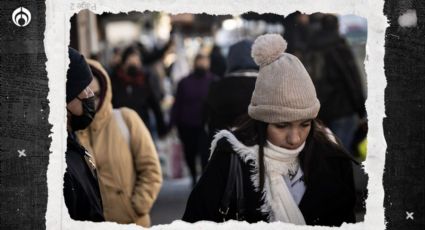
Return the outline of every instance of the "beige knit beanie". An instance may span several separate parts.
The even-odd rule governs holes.
[[[295,56],[285,52],[287,45],[286,41],[279,34],[267,34],[258,37],[255,41],[253,45],[251,54],[255,62],[260,66],[259,73],[249,107],[248,108],[248,113],[251,118],[268,123],[277,123],[308,119],[312,119],[316,117],[320,108],[320,104],[317,98],[315,88],[309,75],[300,60]]]

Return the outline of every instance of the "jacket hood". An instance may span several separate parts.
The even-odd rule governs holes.
[[[257,70],[258,72],[259,67],[254,61],[251,55],[251,51],[253,43],[252,41],[247,40],[243,40],[241,41],[236,43],[230,47],[227,59],[227,73],[230,73],[235,71],[246,70]]]
[[[89,127],[90,129],[99,130],[111,116],[113,108],[112,103],[112,87],[109,75],[99,62],[95,61],[96,60],[87,59],[87,63],[88,63],[92,71],[94,76],[98,77],[100,82],[99,82],[101,90],[100,95],[104,95],[103,101],[101,98],[98,110],[97,109],[96,115]]]

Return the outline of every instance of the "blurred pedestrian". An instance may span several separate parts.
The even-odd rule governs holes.
[[[290,14],[285,18],[283,23],[284,27],[284,32],[283,37],[288,41],[288,45],[287,52],[294,55],[303,62],[303,56],[306,51],[308,43],[309,33],[309,16],[298,11],[295,12]]]
[[[219,78],[223,78],[224,75],[226,70],[226,59],[222,54],[220,46],[219,46],[216,44],[214,44],[209,57],[210,59],[211,65],[210,72],[219,77]]]
[[[83,146],[93,153],[98,169],[99,184],[104,208],[104,216],[107,221],[112,221],[124,224],[135,223],[144,227],[150,227],[150,219],[149,212],[158,195],[162,182],[162,175],[157,152],[148,129],[135,111],[128,108],[112,109],[112,88],[108,74],[100,64],[93,60],[88,60],[94,79],[90,85],[96,98],[96,116],[89,127],[77,133],[78,138]]]
[[[92,157],[83,146],[80,145],[75,135],[75,131],[83,129],[90,125],[95,115],[95,100],[94,95],[89,86],[93,78],[90,70],[83,56],[76,50],[69,48],[68,53],[70,60],[69,68],[67,72],[66,90],[67,128],[68,135],[67,142],[67,149],[65,155],[67,167],[64,176],[64,188],[63,188],[65,203],[68,209],[70,217],[75,220],[85,220],[97,222],[104,221],[101,198],[96,173],[96,169]]]
[[[251,56],[252,41],[247,40],[243,40],[231,46],[227,58],[227,72],[224,78],[218,81],[212,82],[209,91],[207,99],[207,115],[209,135],[209,142],[211,141],[216,132],[222,129],[228,129],[234,126],[237,119],[242,115],[247,113],[252,94],[254,90],[256,78],[258,74],[258,67]]]
[[[160,47],[154,45],[149,49],[142,43],[138,42],[136,45],[140,53],[140,57],[145,70],[147,70],[152,77],[151,86],[154,89],[153,92],[160,102],[164,98],[165,94],[164,89],[162,82],[163,78],[159,75],[158,71],[158,67],[162,65],[162,60],[167,53],[173,48],[174,42],[172,36],[167,42],[167,43]]]
[[[118,47],[114,47],[112,50],[112,52],[110,60],[107,67],[107,71],[110,76],[114,76],[120,65],[122,60],[122,53],[121,55],[122,50]]]
[[[217,77],[209,72],[210,64],[209,57],[203,54],[199,54],[195,57],[194,64],[194,71],[189,75],[181,80],[178,84],[175,100],[172,110],[170,124],[177,126],[179,137],[182,142],[186,161],[192,178],[192,185],[196,183],[197,176],[196,163],[196,159],[200,154],[202,168],[204,168],[208,160],[208,140],[205,128],[206,122],[206,115],[205,102],[208,92],[209,84]]]
[[[163,58],[167,51],[174,45],[174,41],[172,37],[171,37],[166,44],[161,47],[153,46],[151,50],[147,49],[146,46],[139,42],[136,44],[141,56],[141,59],[144,66],[148,66],[152,65]]]
[[[155,117],[156,127],[160,136],[162,136],[165,132],[165,127],[163,115],[160,105],[160,100],[158,91],[159,89],[158,79],[150,72],[143,67],[139,50],[135,47],[131,46],[124,50],[122,57],[122,61],[114,76],[111,76],[111,80],[113,85],[113,97],[112,101],[114,108],[124,107],[128,107],[135,110],[152,133],[153,128],[150,126],[151,122],[150,121],[149,111],[152,111]]]
[[[355,222],[354,214],[355,194],[351,159],[330,133],[325,130],[315,119],[319,111],[320,105],[311,78],[298,58],[285,52],[287,42],[278,34],[267,34],[257,38],[252,47],[252,54],[255,61],[260,67],[258,76],[248,111],[249,117],[232,131],[223,130],[216,135],[211,147],[212,156],[204,173],[190,195],[183,218],[184,221],[192,222],[207,220],[219,222],[230,219],[244,220],[250,223],[261,221],[271,222],[278,221],[300,225],[316,225],[339,226],[344,222]],[[233,187],[227,186],[233,182]],[[240,180],[236,175],[241,175]]]
[[[321,23],[321,29],[314,35],[309,43],[309,51],[306,58],[306,62],[309,67],[308,69],[316,88],[318,97],[322,107],[318,117],[324,122],[341,141],[347,150],[351,150],[351,145],[360,120],[365,118],[366,114],[365,105],[365,98],[361,81],[361,76],[352,52],[345,39],[339,33],[339,26],[337,17],[331,14],[327,14],[320,17]]]

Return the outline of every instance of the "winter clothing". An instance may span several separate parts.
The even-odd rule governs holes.
[[[67,72],[66,91],[66,103],[68,103],[75,98],[89,85],[92,80],[92,75],[90,70],[83,56],[77,51],[69,46],[68,51],[68,56],[70,60],[69,68]]]
[[[227,73],[224,78],[219,81],[212,82],[209,89],[207,100],[207,117],[209,133],[209,140],[211,141],[213,137],[218,130],[225,129],[232,127],[240,116],[247,113],[249,104],[254,90],[256,78],[258,75],[258,68],[251,56],[251,47],[253,42],[247,40],[243,40],[230,47],[227,59]]]
[[[309,75],[301,62],[294,56],[284,52],[287,46],[286,42],[280,35],[274,34],[267,34],[258,37],[255,41],[251,51],[255,62],[260,66],[259,74],[248,110],[248,115],[254,119],[269,123],[276,123],[315,118],[319,112],[320,104],[317,98],[314,86]]]
[[[104,221],[102,206],[102,202],[100,196],[99,188],[93,163],[89,162],[91,157],[85,149],[78,143],[74,134],[72,133],[68,133],[67,144],[67,150],[65,155],[67,167],[64,176],[64,188],[63,188],[65,203],[68,209],[69,214],[72,219],[85,221],[84,220],[97,222]]]
[[[186,163],[189,169],[190,174],[192,177],[192,183],[196,182],[197,173],[196,170],[196,157],[200,154],[202,168],[204,168],[208,161],[208,143],[207,134],[202,126],[197,127],[183,126],[178,126],[177,129],[179,137],[183,145],[184,151],[184,155]]]
[[[157,153],[150,134],[143,122],[135,111],[127,108],[122,108],[118,111],[122,116],[123,121],[127,135],[120,126],[120,122],[113,112],[111,100],[112,100],[112,91],[110,81],[106,72],[97,61],[89,61],[92,68],[100,74],[95,75],[103,79],[102,81],[106,83],[106,91],[103,101],[99,106],[97,114],[91,125],[86,129],[77,133],[80,141],[94,156],[98,170],[99,183],[104,207],[104,215],[106,220],[121,223],[135,223],[144,227],[150,227],[150,221],[149,213],[152,206],[157,197],[161,186],[162,180],[161,170]]]
[[[346,149],[350,150],[354,134],[359,125],[358,120],[366,115],[364,90],[362,86],[360,73],[351,50],[345,39],[339,35],[337,19],[334,15],[327,15],[322,18],[323,29],[317,32],[309,44],[310,48],[310,52],[306,55],[306,64],[316,89],[318,98],[321,103],[322,108],[318,116],[342,141]]]
[[[355,222],[354,215],[355,193],[351,160],[347,154],[327,137],[322,126],[317,130],[313,129],[307,139],[298,149],[292,150],[285,149],[275,146],[268,142],[263,148],[264,158],[259,158],[260,149],[259,145],[245,146],[245,142],[254,143],[264,140],[255,140],[256,136],[244,137],[248,140],[238,140],[235,135],[227,131],[221,131],[215,137],[211,146],[212,156],[204,174],[190,195],[183,220],[193,222],[200,220],[221,221],[223,217],[219,211],[220,203],[228,179],[230,154],[236,154],[241,159],[243,179],[244,201],[244,217],[247,222],[251,223],[259,221],[281,221],[298,224],[339,226],[344,222]],[[303,65],[295,56],[285,53],[286,43],[280,35],[265,35],[260,37],[253,43],[252,54],[254,60],[260,67],[259,74],[248,110],[248,114],[253,119],[269,123],[287,122],[315,118],[320,108],[313,84]],[[236,200],[234,196],[227,216],[233,219],[238,218],[235,210]],[[264,159],[264,183],[260,184],[260,161]],[[303,173],[303,182],[299,182],[300,169]]]
[[[217,45],[215,44],[212,49],[209,57],[210,59],[211,66],[210,68],[210,72],[219,77],[220,78],[222,78],[224,76],[226,69],[226,60],[223,56],[221,52],[221,48]]]
[[[201,158],[202,166],[204,168],[207,162],[208,156],[208,150],[207,135],[204,127],[206,118],[205,111],[205,101],[210,83],[214,80],[216,76],[209,73],[199,76],[194,73],[181,80],[178,85],[175,100],[171,114],[171,125],[176,125],[178,129],[179,137],[182,142],[187,165],[188,165],[192,178],[192,182],[195,183],[197,174],[195,160],[197,154],[200,154]]]
[[[304,143],[296,149],[292,150],[282,148],[271,143],[268,141],[264,148],[265,176],[267,189],[266,198],[270,200],[270,214],[270,221],[279,221],[293,223],[299,225],[305,225],[305,221],[301,212],[298,207],[298,205],[291,193],[284,178],[289,179],[294,175],[295,175],[299,168],[298,156],[306,144]],[[256,157],[258,150],[250,152],[252,158]],[[232,134],[228,133],[229,137]]]
[[[234,73],[236,76],[227,76],[220,81],[212,82],[209,91],[207,98],[207,117],[209,133],[209,138],[211,141],[217,130],[226,129],[234,126],[238,118],[242,115],[247,113],[252,94],[254,90],[257,72],[253,71],[249,71],[245,72]]]
[[[207,96],[209,87],[211,82],[217,78],[209,72],[202,76],[198,76],[192,73],[188,77],[184,78],[178,83],[176,95],[174,104],[172,110],[172,114],[171,121],[173,124],[186,126],[193,127],[197,127],[202,126],[205,122],[205,110],[204,106],[205,100]]]
[[[310,43],[311,52],[307,58],[306,63],[316,89],[319,100],[321,102],[322,108],[318,115],[321,120],[327,124],[333,120],[354,114],[358,114],[362,118],[365,114],[365,99],[360,79],[360,74],[352,53],[344,38],[336,34],[331,34],[324,32],[320,32],[315,40]]]
[[[64,176],[64,186],[63,190],[65,202],[71,218],[78,220],[86,220],[98,222],[104,220],[99,188],[96,176],[95,167],[90,155],[78,142],[74,133],[69,129],[83,128],[81,124],[75,123],[75,119],[81,119],[78,121],[86,123],[82,125],[89,125],[94,111],[94,103],[85,103],[89,98],[81,99],[84,115],[77,116],[73,115],[68,117],[71,119],[68,123],[68,128],[67,149],[65,154],[67,167]],[[92,76],[89,68],[83,56],[73,49],[69,48],[68,52],[70,60],[70,65],[67,73],[66,94],[66,101],[68,103],[78,96],[92,81]],[[88,113],[90,117],[86,116]],[[90,99],[89,101],[94,102]]]
[[[230,160],[230,154],[236,154],[240,157],[243,174],[243,180],[245,200],[245,220],[250,223],[261,221],[273,221],[273,199],[268,195],[271,191],[266,182],[263,191],[259,191],[259,179],[256,146],[244,146],[234,135],[227,131],[221,131],[215,138],[212,145],[212,155],[204,173],[190,195],[184,215],[182,219],[188,222],[194,222],[202,220],[221,222],[223,217],[218,210],[225,186],[226,186]],[[316,225],[339,226],[344,222],[355,222],[353,209],[355,202],[355,194],[351,160],[347,155],[328,143],[322,143],[312,138],[308,144],[315,149],[310,155],[300,154],[300,168],[304,171],[309,170],[310,172],[305,192],[298,206],[307,225]],[[232,199],[228,216],[235,220],[235,210],[236,200]],[[308,157],[311,161],[305,161]]]
[[[136,111],[139,115],[145,124],[149,127],[150,122],[149,111],[150,109],[154,113],[158,132],[161,136],[165,131],[165,127],[163,115],[160,105],[160,99],[157,92],[159,89],[157,82],[156,76],[152,75],[149,71],[147,71],[137,69],[131,70],[135,73],[132,77],[128,72],[130,71],[125,72],[122,68],[118,68],[111,77],[111,81],[113,86],[113,94],[112,103],[114,108],[127,107]]]
[[[244,70],[258,70],[258,66],[257,65],[254,61],[251,56],[251,50],[253,42],[248,40],[243,40],[241,41],[236,43],[230,47],[227,59],[227,73],[230,73],[235,71]]]
[[[307,42],[310,35],[310,31],[309,24],[311,23],[304,23],[300,20],[303,16],[302,12],[297,11],[290,14],[285,17],[283,23],[284,31],[283,35],[284,39],[288,42],[287,53],[293,54],[299,58],[302,58],[302,56],[307,50]]]

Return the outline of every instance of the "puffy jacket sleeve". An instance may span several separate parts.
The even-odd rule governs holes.
[[[162,182],[162,175],[158,155],[153,141],[149,131],[143,122],[135,111],[125,108],[122,109],[124,119],[128,126],[130,133],[130,146],[133,157],[134,165],[136,172],[136,179],[132,197],[133,207],[138,215],[142,216],[148,214],[159,193]]]
[[[223,144],[228,143],[223,139],[218,142],[217,146],[205,170],[200,179],[190,194],[182,220],[184,221],[193,223],[202,220],[206,220],[218,222],[222,222],[222,217],[218,210],[227,180],[230,161],[230,154],[228,148],[223,148]]]

